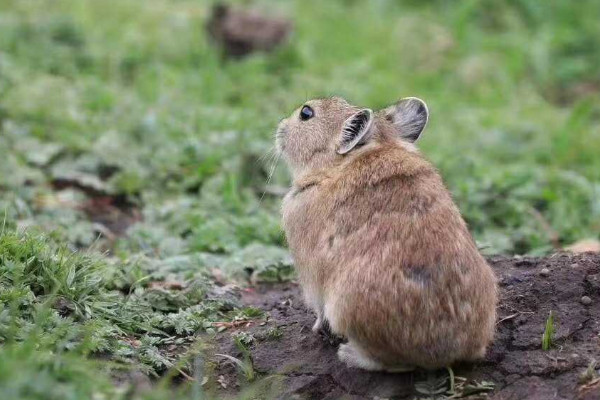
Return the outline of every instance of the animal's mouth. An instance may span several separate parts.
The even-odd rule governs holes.
[[[287,129],[283,126],[284,127],[280,126],[277,129],[276,134],[276,138],[279,139],[283,138],[286,134],[287,133]]]
[[[275,136],[276,146],[279,151],[283,151],[285,147],[284,141],[287,134],[287,130],[286,121],[284,120],[278,125]]]

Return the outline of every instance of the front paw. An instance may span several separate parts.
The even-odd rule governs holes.
[[[344,339],[343,337],[339,336],[332,331],[330,325],[326,319],[317,319],[317,320],[312,329],[314,333],[318,333],[326,342],[333,346],[338,346]]]

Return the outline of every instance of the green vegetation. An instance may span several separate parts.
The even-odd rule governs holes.
[[[269,329],[266,333],[266,339],[269,340],[278,340],[282,338],[284,334],[283,330],[278,327],[274,327]]]
[[[555,331],[554,324],[554,315],[551,310],[545,324],[545,328],[542,337],[542,349],[547,352],[553,345],[554,335]]]
[[[285,281],[294,274],[279,223],[280,190],[290,181],[272,149],[272,137],[277,121],[308,98],[338,94],[357,104],[380,108],[403,96],[417,95],[428,102],[432,119],[419,147],[439,168],[481,247],[488,253],[543,253],[585,237],[598,237],[600,229],[600,82],[597,67],[600,63],[600,2],[559,0],[543,6],[530,0],[414,1],[339,1],[253,2],[257,8],[275,9],[294,18],[295,32],[290,43],[271,55],[259,54],[237,62],[225,62],[208,41],[203,26],[212,4],[196,0],[38,0],[3,0],[0,5],[0,219],[0,398],[28,399],[51,398],[200,398],[202,378],[194,380],[194,363],[205,346],[196,336],[223,328],[224,323],[263,317],[255,309],[244,309],[212,282]],[[159,382],[153,393],[138,393],[130,381],[134,369]],[[176,375],[192,382],[173,389],[170,379]]]
[[[256,379],[256,371],[255,371],[251,354],[247,346],[251,344],[254,339],[255,338],[249,337],[246,335],[239,335],[233,337],[237,348],[239,349],[243,356],[243,360],[234,357],[226,354],[216,354],[217,356],[225,358],[231,361],[237,367],[240,372],[244,377],[246,381],[251,382]]]
[[[15,380],[10,377],[22,366],[34,376],[41,375],[52,386],[52,379],[75,379],[74,385],[46,392],[42,386],[38,393],[52,393],[53,398],[81,398],[84,390],[96,390],[96,386],[79,388],[78,384],[86,385],[85,380],[94,378],[90,362],[84,359],[91,354],[110,357],[111,363],[103,366],[117,374],[135,370],[157,377],[172,369],[184,375],[194,358],[203,352],[195,335],[214,332],[218,326],[228,322],[245,321],[262,316],[261,310],[240,307],[235,298],[228,300],[225,295],[217,298],[202,269],[185,271],[185,275],[170,271],[170,281],[164,281],[165,268],[141,260],[136,264],[113,263],[94,254],[77,254],[38,236],[3,231],[0,237],[0,341],[5,344],[0,349],[6,370],[0,370],[0,382],[5,381],[8,392],[25,396],[32,391],[36,380],[22,378]],[[15,365],[9,368],[13,359]]]

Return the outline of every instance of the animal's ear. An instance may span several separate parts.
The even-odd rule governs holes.
[[[340,143],[338,150],[337,149],[338,154],[345,154],[368,141],[372,133],[372,127],[374,118],[372,109],[362,109],[354,114],[345,121],[342,128]]]
[[[400,136],[404,139],[410,142],[414,142],[419,138],[425,127],[428,121],[429,112],[426,103],[421,99],[414,97],[409,97],[402,99],[395,104],[383,110],[382,112],[385,118],[394,124]]]

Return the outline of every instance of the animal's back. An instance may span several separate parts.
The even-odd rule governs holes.
[[[313,286],[325,289],[321,294],[325,316],[334,331],[359,343],[373,357],[390,366],[397,361],[428,367],[444,366],[458,359],[473,359],[481,356],[492,336],[495,317],[495,277],[478,251],[460,215],[436,170],[419,155],[392,147],[367,153],[335,174],[318,181],[318,186],[306,190],[315,190],[295,212],[308,214],[300,220],[297,233],[312,237],[292,251],[299,264],[308,269],[307,279],[319,279]],[[329,265],[327,270],[320,269],[319,265]]]

